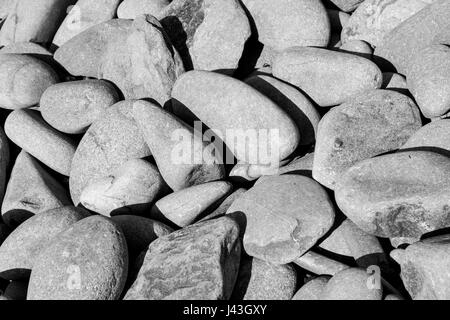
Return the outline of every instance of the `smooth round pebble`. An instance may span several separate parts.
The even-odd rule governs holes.
[[[321,276],[310,280],[303,285],[295,294],[291,300],[320,300],[324,289],[330,278],[326,276]]]

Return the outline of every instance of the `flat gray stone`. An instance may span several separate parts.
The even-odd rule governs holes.
[[[151,243],[145,256],[143,264],[135,282],[125,296],[125,300],[228,300],[231,296],[238,272],[241,250],[238,225],[233,219],[226,217],[217,219],[190,226],[160,238]]]
[[[122,232],[117,225],[107,218],[99,216],[92,216],[79,221],[53,239],[47,247],[38,257],[35,261],[30,279],[27,300],[116,300],[120,298],[127,277],[128,265],[128,256],[126,240]]]
[[[393,91],[381,90],[375,90],[358,96],[331,110],[325,115],[320,123],[314,157],[313,174],[314,179],[330,189],[335,189],[336,182],[343,173],[354,164],[362,160],[374,157],[374,156],[398,149],[421,127],[420,112],[413,100],[402,94]]]

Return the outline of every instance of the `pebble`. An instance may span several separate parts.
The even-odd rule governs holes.
[[[357,40],[351,40],[346,42],[345,42],[339,46],[339,50],[348,53],[354,54],[368,59],[372,59],[373,51],[372,47],[366,42],[365,41]]]
[[[331,278],[323,289],[323,291],[320,300],[382,300],[382,288],[372,288],[367,284],[370,284],[371,276],[365,270],[356,268],[349,268],[338,273]]]
[[[106,177],[96,180],[84,188],[81,194],[80,199],[81,204],[88,209],[97,213],[107,216],[119,214],[139,213],[143,214],[151,208],[151,204],[159,198],[164,192],[167,187],[163,179],[156,166],[142,159],[133,159],[128,161],[113,171]]]
[[[222,137],[225,143],[237,159],[252,164],[273,164],[288,157],[298,146],[300,139],[300,133],[295,123],[282,108],[277,105],[271,100],[250,86],[231,77],[207,71],[191,71],[181,76],[176,82],[172,92],[172,97],[175,101],[173,105],[174,112],[182,118],[186,118],[186,113],[192,113],[214,132],[216,136]],[[249,139],[235,143],[235,137],[239,140],[245,139],[246,134],[255,135],[255,139]],[[264,148],[271,149],[266,153],[267,157],[262,155]],[[272,141],[271,136],[277,135],[277,141]],[[278,131],[270,132],[272,128]],[[263,134],[266,131],[266,139]],[[257,151],[261,148],[261,153]]]
[[[226,197],[216,209],[204,217],[199,220],[199,222],[205,221],[224,216],[233,202],[240,198],[246,191],[247,193],[247,189],[243,188],[239,188]]]
[[[126,240],[122,232],[117,225],[107,218],[99,216],[92,216],[79,221],[53,239],[50,243],[35,260],[30,279],[27,300],[116,300],[120,297],[126,281],[128,268],[128,256]]]
[[[68,193],[65,188],[42,167],[36,159],[23,150],[18,156],[13,167],[1,208],[2,217],[6,224],[12,226],[16,226],[35,214],[40,214],[51,209],[60,208],[71,204]]]
[[[220,181],[205,183],[187,188],[177,192],[172,193],[157,201],[151,210],[151,216],[157,219],[163,217],[169,220],[176,225],[183,228],[193,223],[210,207],[228,195],[232,191],[232,187],[231,183]]]
[[[349,268],[349,266],[341,262],[327,257],[311,250],[304,254],[300,257],[293,261],[294,263],[303,269],[317,275],[335,275],[341,271]]]
[[[134,19],[138,16],[143,14],[147,14],[157,16],[164,8],[170,4],[171,0],[123,0],[120,4],[117,10],[117,14],[118,18],[125,19]]]
[[[351,12],[358,8],[361,3],[365,1],[363,0],[329,0],[341,10],[345,12]]]
[[[273,265],[264,261],[255,258],[247,257],[241,259],[239,272],[236,284],[231,300],[291,300],[295,292],[297,283],[297,273],[291,264],[283,265]]]
[[[307,97],[294,87],[270,76],[258,75],[249,78],[245,80],[245,83],[251,86],[266,96],[283,109],[295,122],[300,132],[300,145],[308,145],[314,143],[319,122],[321,117],[312,102]]]
[[[450,97],[448,93],[450,89],[450,75],[448,71],[450,68],[450,49],[447,45],[434,44],[419,51],[413,58],[405,72],[407,79],[407,84],[410,92],[412,93],[424,116],[428,118],[447,117],[450,110]]]
[[[145,101],[138,101],[133,104],[132,113],[141,133],[150,149],[162,176],[167,184],[175,191],[179,191],[185,188],[211,181],[219,180],[225,176],[224,168],[219,159],[214,152],[210,152],[207,145],[197,133],[182,121],[170,113],[156,105]]]
[[[0,247],[0,276],[6,279],[13,280],[27,279],[31,271],[34,267],[35,262],[40,253],[47,247],[58,234],[66,230],[77,222],[87,217],[89,214],[80,209],[73,207],[68,206],[49,210],[32,217],[17,227],[8,237]]]
[[[183,0],[174,0],[156,16],[163,26],[172,42],[182,57],[186,70],[196,69],[208,71],[226,69],[236,69],[243,54],[245,45],[251,34],[250,23],[243,8],[238,0],[191,0],[187,2]]]
[[[119,95],[116,90],[110,83],[100,80],[83,80],[60,83],[49,87],[42,95],[40,101],[40,109],[43,119],[54,128],[62,132],[70,134],[80,134],[86,132],[89,126],[95,121],[103,116],[105,110],[119,101]]]
[[[137,125],[133,118],[132,113],[133,105],[134,101],[122,101],[107,109],[103,117],[93,123],[84,136],[79,144],[72,161],[72,165],[70,175],[70,192],[75,205],[79,204],[79,198],[83,189],[90,184],[106,177],[114,170],[130,160],[143,158],[152,155],[141,134]]]
[[[413,101],[409,97],[393,91],[375,90],[360,95],[329,111],[320,121],[314,157],[313,172],[314,179],[330,189],[335,189],[336,182],[345,171],[357,162],[391,151],[398,149],[421,127],[420,111]]]
[[[325,191],[318,183],[307,177],[292,175],[274,176],[256,185],[234,202],[227,213],[242,212],[246,218],[246,227],[243,240],[245,251],[251,256],[277,265],[290,263],[310,249],[331,227],[334,221],[334,209]]]
[[[51,52],[42,46],[38,44],[31,42],[15,42],[5,46],[0,49],[0,54],[25,54],[33,56],[33,55],[37,57],[46,56],[52,57],[53,55]]]
[[[53,39],[53,44],[58,47],[59,47],[78,34],[89,28],[98,24],[112,19],[115,17],[117,9],[121,1],[122,0],[78,0],[71,10],[67,12],[68,14],[57,31]]]
[[[320,300],[325,287],[329,281],[330,277],[324,276],[319,276],[309,281],[302,286],[295,294],[291,300],[309,300],[307,301],[316,300]]]
[[[145,217],[130,215],[118,215],[111,218],[121,229],[126,239],[128,248],[130,254],[130,258],[139,256],[138,255],[142,252],[147,249],[150,244],[151,243],[158,238],[165,236],[173,232],[173,229],[162,223]]]
[[[387,61],[394,66],[399,73],[404,74],[408,68],[413,58],[419,51],[435,42],[444,43],[449,43],[450,39],[450,33],[447,31],[450,30],[450,2],[446,0],[435,0],[435,1],[402,23],[384,37],[382,42],[376,49],[374,54],[382,60]]]
[[[330,24],[328,14],[321,0],[279,0],[275,1],[267,0],[244,0],[243,3],[249,12],[255,23],[258,34],[258,40],[266,46],[270,47],[275,50],[282,50],[296,46],[305,46],[326,47],[329,41],[330,33]]]
[[[0,33],[0,46],[6,45],[17,42],[22,42],[49,43],[52,39],[65,16],[67,8],[75,3],[75,0],[19,0],[15,1],[9,1],[10,4],[7,10],[7,15],[2,23],[2,27]]]
[[[59,81],[58,76],[50,66],[38,59],[29,55],[6,53],[0,54],[0,76],[2,80],[0,83],[0,108],[11,109],[22,109],[32,107],[39,103],[41,96],[46,89]]]
[[[374,47],[379,46],[382,42],[384,37],[404,21],[408,19],[415,14],[431,3],[436,0],[367,0],[362,2],[360,6],[353,12],[347,24],[343,29],[341,37],[344,43],[353,40],[362,40],[368,42]]]
[[[413,244],[404,249],[398,249],[391,252],[391,256],[395,261],[401,265],[401,277],[406,288],[413,300],[446,300],[450,299],[450,280],[448,276],[448,271],[450,266],[449,251],[450,239],[448,235],[444,235],[426,239]]]
[[[423,234],[450,226],[449,211],[449,202],[445,195],[450,186],[448,175],[450,168],[450,160],[445,156],[429,151],[404,151],[399,153],[389,154],[358,162],[341,176],[336,186],[335,191],[336,202],[345,215],[364,231],[370,234],[380,237],[396,238],[400,237],[409,239],[409,243],[418,241]]]
[[[355,96],[374,89],[380,88],[382,83],[382,73],[378,67],[371,61],[356,55],[319,48],[296,47],[287,49],[283,51],[275,57],[272,67],[274,76],[290,83],[298,87],[302,90],[316,103],[322,107],[326,107],[338,105]]]
[[[450,119],[443,119],[441,120],[433,121],[424,126],[412,135],[408,141],[403,145],[401,149],[410,149],[414,148],[429,149],[430,151],[441,152],[450,151]]]
[[[239,238],[239,228],[236,222],[228,216],[190,226],[160,238],[150,244],[143,263],[136,280],[125,296],[124,300],[182,300],[186,299],[201,300],[228,300],[231,296],[238,273],[241,249]]]
[[[387,89],[396,90],[402,93],[408,92],[408,88],[406,79],[404,76],[397,73],[391,72],[384,72],[383,75],[383,80],[382,89]]]

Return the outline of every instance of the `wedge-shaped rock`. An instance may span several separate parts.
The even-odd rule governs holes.
[[[284,50],[275,57],[273,63],[272,68],[274,76],[288,82],[304,91],[310,98],[320,106],[325,107],[338,105],[353,97],[366,91],[380,88],[382,83],[382,73],[375,63],[369,60],[353,54],[328,50],[320,48],[296,47]]]
[[[292,299],[293,300],[320,300],[324,289],[329,280],[329,277],[325,276],[321,276],[311,280],[306,283],[297,291]]]
[[[362,40],[367,42],[376,47],[381,43],[385,35],[387,34],[403,22],[424,8],[435,0],[373,0],[367,0],[360,5],[351,16],[344,28],[341,35],[341,39],[343,43],[352,40]]]
[[[341,10],[345,12],[351,12],[355,10],[364,0],[329,0],[334,4]]]
[[[244,235],[244,248],[249,255],[274,264],[284,264],[289,263],[300,257],[316,243],[330,228],[334,221],[334,208],[325,190],[315,181],[307,177],[294,175],[270,177],[257,184],[235,201],[229,209],[228,213],[240,212],[246,215],[246,227]]]
[[[408,141],[403,145],[401,149],[419,148],[433,150],[437,152],[447,151],[450,152],[450,119],[444,119],[440,120],[433,121],[428,124],[424,126],[412,135]]]
[[[450,279],[448,275],[448,271],[450,267],[450,237],[446,235],[427,239],[413,244],[404,249],[398,249],[391,252],[392,257],[401,267],[401,277],[406,288],[411,296],[415,300],[450,300]]]
[[[175,84],[172,94],[174,100],[173,107],[176,114],[183,118],[194,115],[210,128],[216,135],[222,139],[238,160],[252,164],[276,164],[290,155],[298,146],[300,139],[300,133],[294,122],[285,111],[271,100],[250,86],[231,77],[207,71],[191,71],[181,76]]]
[[[450,43],[450,2],[446,0],[435,0],[435,1],[402,23],[384,37],[382,43],[375,49],[375,55],[389,62],[396,68],[399,73],[404,74],[409,66],[413,58],[419,51],[433,43]]]
[[[272,100],[272,101],[285,110],[288,115],[294,120],[300,132],[301,139],[300,141],[300,145],[306,145],[314,143],[315,141],[318,125],[320,120],[320,116],[313,103],[298,90],[290,85],[271,77],[263,75],[259,75],[248,78],[245,82]]]
[[[229,182],[218,181],[216,182],[211,182],[193,186],[171,194],[157,201],[152,209],[152,216],[156,219],[162,216],[169,220],[180,227],[184,227],[191,224],[207,209],[231,192],[232,186]]]
[[[71,164],[76,148],[76,142],[53,128],[44,121],[38,111],[30,110],[14,110],[7,118],[5,124],[5,132],[9,139],[13,141],[18,146],[32,155],[44,164],[50,168],[61,174],[68,176],[71,168]]]
[[[32,107],[39,103],[41,96],[46,89],[59,81],[58,76],[50,66],[36,58],[29,55],[16,54],[10,53],[0,54],[0,76],[2,80],[0,83],[0,107],[8,109],[20,109]]]
[[[320,300],[382,300],[382,287],[377,287],[376,281],[372,281],[371,274],[366,271],[366,270],[354,268],[349,268],[338,273],[331,278],[323,289],[322,295]]]
[[[118,18],[125,19],[134,19],[138,16],[144,14],[149,14],[155,16],[159,14],[171,1],[169,0],[125,0],[121,2],[118,8],[117,13]]]
[[[53,239],[49,245],[45,248],[35,261],[30,279],[27,300],[115,300],[119,299],[126,281],[128,268],[128,256],[126,240],[122,232],[117,225],[105,217],[97,216],[92,216],[79,221]]]
[[[59,47],[78,34],[93,26],[112,19],[115,17],[117,8],[121,1],[122,0],[78,0],[74,6],[67,12],[68,14],[60,26],[53,40],[53,44]]]
[[[421,127],[421,121],[419,109],[409,97],[393,91],[381,90],[375,90],[358,96],[339,106],[334,108],[327,113],[320,122],[314,159],[313,172],[314,179],[330,189],[335,189],[336,180],[350,167],[359,161],[390,151],[398,149]]]
[[[0,49],[0,54],[25,54],[34,55],[39,57],[46,56],[52,57],[53,55],[51,52],[42,46],[38,44],[31,42],[16,42],[5,46]]]
[[[6,19],[3,23],[0,34],[0,45],[7,45],[16,42],[24,42],[29,41],[39,43],[49,43],[53,39],[58,27],[63,20],[69,6],[75,4],[76,0],[16,0],[14,1],[9,1],[10,5]]]
[[[40,110],[43,117],[52,127],[60,131],[70,134],[77,134],[84,133],[92,123],[103,116],[105,110],[119,101],[119,95],[116,90],[110,83],[100,80],[82,80],[78,81],[66,82],[54,85],[48,88],[43,94],[40,100]]]
[[[69,73],[75,76],[82,76],[94,78],[98,78],[98,73],[103,61],[103,57],[108,47],[109,43],[123,42],[127,35],[132,24],[132,20],[118,19],[113,19],[106,22],[93,26],[68,41],[57,50],[54,55],[55,60],[61,64]]]
[[[84,188],[80,198],[81,204],[88,209],[106,216],[113,214],[136,213],[146,213],[150,208],[152,204],[164,190],[166,185],[156,166],[144,160],[138,159],[131,159],[112,172],[106,177],[95,181]]]
[[[149,147],[161,174],[165,181],[174,191],[178,191],[187,187],[223,178],[225,174],[224,167],[220,163],[221,159],[215,156],[214,149],[208,148],[207,144],[203,142],[202,137],[186,124],[173,115],[154,104],[144,101],[139,101],[134,103],[132,112],[135,120],[138,125],[142,135]]]
[[[204,300],[226,300],[230,298],[238,273],[241,249],[239,237],[239,229],[237,224],[233,219],[226,217],[217,219],[190,226],[160,238],[151,243],[145,256],[144,262],[135,282],[125,296],[125,300],[181,300],[185,299]]]
[[[249,257],[241,259],[240,268],[238,276],[231,300],[290,300],[295,292],[297,281],[297,273],[291,264],[283,265],[273,265],[264,261]]]
[[[450,96],[448,92],[450,91],[450,48],[446,45],[434,44],[419,51],[413,58],[409,66],[406,70],[406,74],[408,87],[418,104],[425,117],[431,118],[447,116],[450,111]]]
[[[23,150],[18,156],[14,165],[7,187],[4,199],[2,205],[2,215],[4,220],[7,224],[14,225],[19,224],[34,214],[39,214],[48,210],[62,207],[67,205],[71,205],[67,191],[51,176],[47,173],[35,159]]]
[[[70,190],[73,201],[77,206],[82,191],[86,186],[105,177],[129,160],[143,158],[149,156],[151,153],[143,139],[132,115],[133,101],[122,101],[109,108],[102,118],[95,122],[87,131],[80,143],[73,158],[70,176]]]
[[[158,221],[139,216],[129,215],[119,215],[111,218],[115,223],[119,225],[125,236],[130,254],[130,258],[137,257],[142,252],[148,248],[149,244],[158,238],[169,234],[173,232],[173,229]]]
[[[450,226],[450,201],[446,195],[450,188],[450,159],[440,154],[426,151],[405,151],[393,154],[385,155],[359,162],[352,167],[341,176],[335,188],[335,195],[337,203],[346,216],[365,232],[381,237],[398,238],[398,237],[409,238],[409,242],[418,241],[422,234]]]
[[[156,16],[161,22],[175,47],[181,54],[186,70],[196,69],[203,70],[236,69],[243,53],[245,44],[251,33],[249,21],[244,10],[238,0],[174,0]]]
[[[268,0],[244,0],[243,2],[255,22],[258,34],[258,40],[265,45],[277,50],[282,50],[290,47],[299,46],[308,46],[327,47],[330,35],[330,24],[327,12],[321,0],[280,0],[276,1]]]
[[[51,242],[53,238],[80,220],[88,216],[87,211],[73,207],[60,207],[62,208],[52,209],[34,216],[23,223],[14,230],[0,247],[0,276],[6,279],[15,280],[28,277],[30,273],[35,261],[38,256]]]

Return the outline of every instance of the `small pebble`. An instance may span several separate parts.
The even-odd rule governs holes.
[[[326,276],[320,276],[313,279],[304,284],[295,294],[291,300],[320,300],[324,289],[330,278]]]

